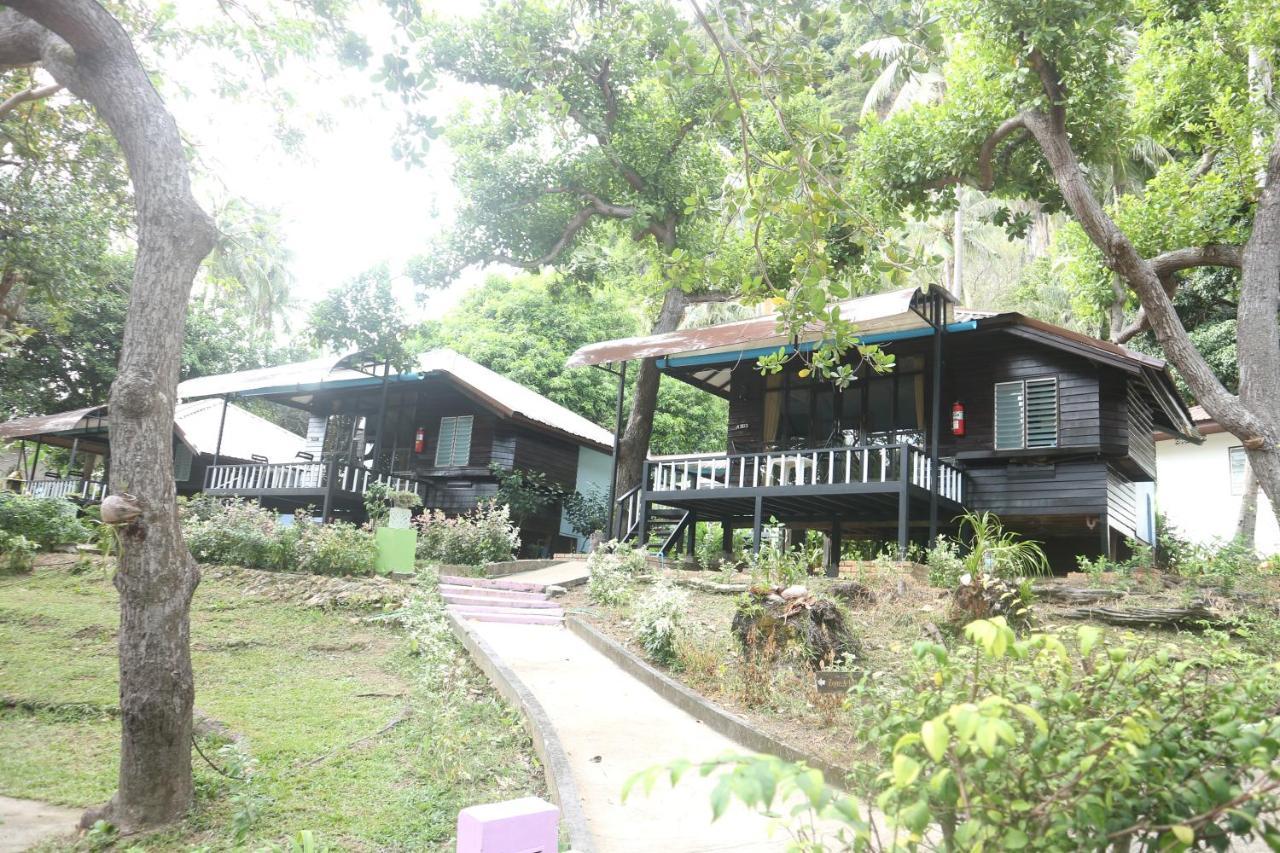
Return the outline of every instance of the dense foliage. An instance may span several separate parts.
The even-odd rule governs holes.
[[[507,506],[493,502],[485,502],[470,513],[451,517],[438,510],[428,510],[414,519],[418,532],[417,556],[423,560],[443,564],[476,566],[513,559],[520,546],[520,533]]]
[[[184,537],[192,554],[199,562],[283,571],[298,571],[329,575],[368,575],[374,572],[376,548],[372,534],[348,523],[317,524],[302,514],[296,515],[292,524],[283,524],[278,513],[248,501],[225,501],[199,496],[183,504],[182,511]]]
[[[14,573],[30,571],[34,564],[34,558],[37,551],[36,544],[21,534],[12,533],[6,530],[0,530],[0,572],[7,573]]]
[[[670,666],[677,659],[676,642],[681,622],[689,608],[690,599],[688,594],[669,582],[659,582],[636,600],[631,615],[636,639],[650,658],[657,663]]]
[[[43,550],[85,542],[90,539],[90,531],[79,521],[77,505],[63,499],[36,497],[0,491],[0,531],[26,538]]]
[[[649,569],[646,553],[616,540],[601,544],[587,558],[588,578],[588,596],[595,603],[607,605],[618,605],[628,603],[634,594],[634,586],[636,578],[647,573]]]

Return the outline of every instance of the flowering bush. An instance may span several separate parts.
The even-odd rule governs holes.
[[[331,575],[367,575],[373,572],[376,559],[376,546],[373,534],[347,523],[316,524],[304,516],[297,516],[294,525],[281,525],[279,514],[247,501],[222,501],[200,497],[182,504],[181,511],[185,539],[194,557],[201,563],[232,565],[263,569],[306,572]]]
[[[0,572],[9,573],[17,573],[30,571],[33,567],[35,554],[37,550],[36,544],[22,535],[9,533],[0,529]]]
[[[511,522],[508,506],[488,502],[480,505],[472,513],[451,517],[438,510],[428,510],[414,519],[418,529],[417,557],[439,563],[462,565],[478,565],[512,559],[520,547],[519,529]]]
[[[652,660],[668,666],[677,658],[675,644],[682,617],[689,605],[689,595],[668,582],[656,585],[638,600],[633,611],[633,620],[635,627],[635,637]]]
[[[76,505],[62,498],[38,497],[0,491],[0,531],[24,537],[42,549],[47,550],[63,545],[74,544],[87,541],[91,535],[89,531],[78,519],[78,511]]]
[[[185,503],[180,510],[187,546],[198,562],[280,570],[296,569],[296,531],[288,531],[280,525],[278,514],[248,501],[218,501],[204,497]]]
[[[626,603],[631,598],[633,581],[635,577],[648,571],[647,557],[643,552],[618,541],[611,541],[600,546],[588,557],[587,566],[589,572],[588,595],[597,604],[617,605]]]
[[[352,524],[341,522],[332,522],[328,524],[317,524],[300,518],[292,532],[286,527],[284,539],[292,539],[298,569],[315,574],[328,575],[367,575],[373,573],[377,555],[377,549],[374,537],[371,533]]]

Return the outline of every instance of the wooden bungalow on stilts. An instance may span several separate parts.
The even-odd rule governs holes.
[[[824,329],[814,326],[795,339],[779,332],[776,316],[587,345],[573,355],[568,364],[610,366],[619,371],[630,360],[655,359],[662,374],[728,400],[727,452],[649,457],[640,484],[615,497],[613,532],[662,552],[691,551],[697,521],[720,522],[728,550],[734,528],[751,528],[753,547],[759,549],[763,526],[773,518],[791,531],[820,530],[830,538],[833,570],[844,541],[853,538],[892,542],[902,554],[956,528],[956,518],[966,511],[994,511],[1009,529],[1042,542],[1055,569],[1072,569],[1077,554],[1116,554],[1126,540],[1149,542],[1154,539],[1154,426],[1193,441],[1200,438],[1162,360],[1018,314],[959,309],[948,292],[907,289],[840,302],[841,318],[854,325],[862,342],[876,344],[896,358],[892,370],[879,374],[858,363],[852,382],[842,388],[808,370],[803,356],[820,346]],[[761,375],[755,359],[781,350],[794,356],[781,373]]]

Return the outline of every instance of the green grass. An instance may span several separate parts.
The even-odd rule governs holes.
[[[195,755],[197,802],[189,821],[169,831],[132,842],[136,850],[261,848],[310,828],[330,850],[451,849],[457,811],[469,804],[545,793],[540,770],[515,713],[502,703],[452,640],[441,662],[413,654],[405,632],[388,622],[369,622],[352,612],[323,612],[243,595],[234,574],[202,581],[191,609],[197,712],[224,725],[253,764],[250,783],[227,781]],[[65,567],[42,566],[31,575],[0,581],[0,744],[0,793],[78,807],[104,802],[115,788],[119,731],[115,647],[118,605],[115,590],[101,572],[74,575]],[[201,744],[216,764],[235,761],[235,755],[219,754],[220,739],[207,737]],[[381,729],[409,709],[408,720],[359,746],[348,745]]]

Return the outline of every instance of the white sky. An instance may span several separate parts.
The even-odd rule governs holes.
[[[229,62],[226,56],[187,55],[162,67],[167,100],[185,137],[192,144],[202,172],[216,177],[201,179],[196,188],[208,209],[232,196],[280,212],[286,239],[293,255],[294,295],[301,313],[332,287],[385,259],[397,273],[407,259],[423,251],[433,236],[448,228],[456,197],[451,181],[451,154],[442,139],[433,141],[425,167],[410,168],[393,157],[392,148],[400,116],[396,103],[369,71],[345,67],[328,58],[316,63],[291,62],[277,84],[296,98],[291,122],[304,125],[306,135],[300,152],[286,152],[275,137],[276,117],[269,104],[254,99],[232,99],[218,95],[216,61]],[[472,270],[448,291],[434,295],[424,307],[417,306],[411,284],[401,277],[395,291],[412,317],[438,316],[483,275]],[[365,0],[366,9],[353,21],[353,28],[365,35],[372,45],[375,68],[393,26],[377,0]],[[432,110],[442,122],[466,99],[484,98],[483,91],[446,83],[433,97]],[[441,12],[452,13],[450,0],[437,0]]]

